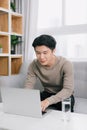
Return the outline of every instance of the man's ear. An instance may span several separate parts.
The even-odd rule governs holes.
[[[57,52],[56,51],[56,49],[53,49],[53,53]]]

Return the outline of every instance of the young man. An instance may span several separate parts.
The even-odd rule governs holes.
[[[73,93],[74,89],[74,85],[73,71],[72,63],[63,57],[59,56],[57,57],[55,54],[56,42],[54,38],[52,36],[48,35],[40,35],[39,37],[35,38],[32,45],[34,48],[36,55],[37,59],[33,60],[33,61],[30,65],[28,71],[27,79],[25,85],[25,87],[30,88],[34,88],[34,85],[37,79],[37,77],[39,78],[44,88],[44,90],[41,94],[41,103],[42,111],[45,111],[46,108],[51,105],[56,109],[61,110],[61,101],[64,99],[71,97],[71,110],[73,113],[74,100]]]

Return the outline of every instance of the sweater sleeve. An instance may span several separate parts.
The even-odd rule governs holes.
[[[56,94],[46,99],[50,100],[49,101],[50,105],[53,104],[54,104],[61,101],[66,98],[70,97],[73,93],[74,89],[74,80],[73,67],[71,62],[70,61],[66,61],[68,62],[64,62],[66,63],[64,64],[62,69],[63,73],[62,72],[63,76],[62,74],[63,78],[63,87],[61,91],[60,91]]]
[[[29,65],[28,69],[27,76],[25,83],[25,88],[32,88],[30,89],[34,88],[34,87],[36,80],[36,76],[34,72],[34,63],[33,62]]]

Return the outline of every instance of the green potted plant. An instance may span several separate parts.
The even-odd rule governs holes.
[[[11,35],[11,54],[15,54],[16,45],[18,42],[18,37],[15,35]]]
[[[15,12],[16,11],[16,7],[14,2],[12,2],[11,1],[10,6],[13,12],[14,11]]]
[[[3,51],[2,45],[0,43],[0,53],[4,52]]]
[[[15,54],[16,52],[16,48],[17,44],[22,43],[22,40],[20,40],[20,37],[15,35],[11,35],[11,54]]]
[[[16,52],[16,45],[20,43],[22,43],[22,42],[19,38],[19,36],[13,35],[11,35],[11,54],[15,54]],[[10,3],[10,6],[13,12],[14,11],[15,13],[16,9],[15,0],[14,1]]]

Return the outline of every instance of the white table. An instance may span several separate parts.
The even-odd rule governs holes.
[[[35,118],[22,116],[16,115],[7,114],[3,112],[3,106],[4,105],[0,104],[0,128],[5,128],[11,130],[87,130],[87,115],[83,114],[81,114],[71,113],[71,118],[69,122],[66,122],[62,121],[62,112],[53,110],[42,118]]]

